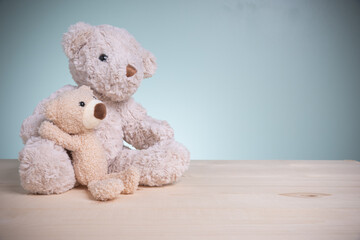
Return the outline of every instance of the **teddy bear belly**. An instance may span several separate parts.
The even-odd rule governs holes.
[[[74,168],[75,176],[78,182],[83,185],[88,185],[89,182],[93,180],[99,179],[106,175],[107,173],[107,163],[105,157],[101,154],[97,154],[93,152],[85,151],[81,151],[77,152],[73,152],[72,156],[74,161]]]
[[[119,155],[123,148],[123,138],[124,136],[122,128],[122,122],[120,114],[117,111],[113,103],[109,102],[104,102],[107,108],[107,115],[96,130],[97,139],[101,142],[103,147],[105,151],[106,159],[110,162]]]

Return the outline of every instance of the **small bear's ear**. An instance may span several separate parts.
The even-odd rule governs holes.
[[[93,94],[93,90],[88,86],[84,85],[81,85],[78,89],[78,90],[86,92],[91,94],[92,95]]]
[[[148,78],[155,74],[157,67],[156,59],[154,55],[150,52],[144,49],[143,55],[144,73],[144,78]]]
[[[48,120],[52,121],[56,120],[57,116],[57,105],[58,99],[53,99],[46,103],[45,108],[45,115]]]
[[[63,35],[62,44],[64,51],[66,55],[69,59],[73,59],[80,50],[89,40],[93,30],[93,26],[90,25],[82,22],[79,22],[69,27],[68,32]]]

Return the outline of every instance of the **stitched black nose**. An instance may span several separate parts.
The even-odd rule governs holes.
[[[101,103],[99,103],[95,105],[95,107],[94,114],[95,118],[102,120],[106,117],[106,108],[105,104]]]

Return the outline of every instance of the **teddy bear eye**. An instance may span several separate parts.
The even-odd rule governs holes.
[[[103,62],[106,62],[108,58],[109,57],[105,54],[101,54],[99,57],[99,60]]]
[[[80,104],[79,105],[82,107],[86,106],[84,105],[86,104],[82,101],[78,103]]]

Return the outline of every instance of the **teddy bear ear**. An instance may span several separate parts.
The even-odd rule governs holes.
[[[156,59],[154,55],[150,52],[144,49],[143,57],[144,71],[144,78],[148,78],[155,74],[157,67]]]
[[[93,94],[93,93],[92,89],[88,86],[84,85],[81,85],[78,89],[82,91],[85,91],[91,94]]]
[[[73,59],[83,46],[88,42],[93,31],[93,26],[90,25],[82,22],[79,22],[74,25],[70,26],[67,32],[63,35],[62,44],[64,51],[66,55],[69,59]]]
[[[90,87],[85,85],[81,85],[80,87],[79,85],[79,89],[81,89],[85,90],[86,89],[88,91],[92,89]]]

